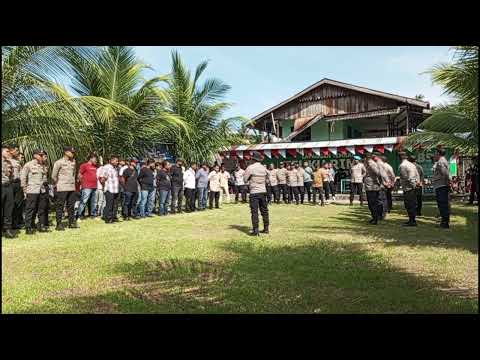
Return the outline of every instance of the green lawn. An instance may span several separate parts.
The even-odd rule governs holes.
[[[427,203],[418,228],[404,228],[399,225],[406,219],[400,204],[395,204],[395,209],[386,221],[376,227],[365,225],[369,218],[366,206],[331,205],[324,207],[305,205],[279,205],[270,207],[272,233],[255,239],[246,235],[251,224],[248,205],[224,205],[223,209],[107,225],[99,221],[88,220],[81,223],[81,229],[43,234],[27,237],[23,234],[17,239],[2,239],[2,313],[329,313],[478,313],[478,208],[458,204],[453,206],[451,230],[436,229],[436,207]]]

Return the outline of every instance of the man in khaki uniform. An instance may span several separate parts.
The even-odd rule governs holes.
[[[78,228],[75,217],[74,207],[76,199],[75,188],[76,174],[76,163],[74,157],[75,151],[73,147],[64,147],[64,157],[55,162],[52,172],[52,178],[54,185],[56,185],[55,203],[56,211],[56,230],[62,231],[65,229],[62,223],[65,203],[67,208],[69,224],[69,228]]]
[[[22,166],[20,160],[19,161],[20,155],[19,150],[17,145],[9,145],[10,155],[10,161],[12,165],[13,173],[12,187],[14,199],[14,203],[12,219],[12,229],[20,229],[24,224],[23,213],[25,200],[23,191],[20,185],[20,175]]]
[[[215,208],[219,209],[219,200],[221,187],[220,184],[220,176],[221,178],[219,167],[218,165],[215,165],[213,169],[209,172],[208,176],[209,184],[209,209],[213,209],[213,203],[215,199]]]
[[[277,173],[278,169],[275,169],[275,167],[273,163],[269,164],[267,171],[269,177],[269,181],[267,189],[267,199],[270,204],[273,201],[278,204],[280,201],[279,191],[278,184]],[[272,196],[273,194],[273,198],[272,200]]]
[[[300,198],[300,201],[302,205],[304,202],[305,189],[304,186],[304,175],[305,171],[297,162],[295,165],[295,168],[297,172],[297,186]]]
[[[288,203],[293,203],[293,199],[295,199],[295,203],[299,206],[299,196],[298,183],[297,170],[291,165],[293,164],[289,164],[287,168],[287,184],[289,191],[288,189],[289,194]]]
[[[268,234],[269,232],[269,215],[268,208],[266,184],[268,180],[268,173],[265,167],[260,163],[262,159],[259,154],[254,153],[252,157],[254,163],[248,166],[244,174],[244,181],[250,185],[250,196],[249,198],[251,214],[252,226],[251,236],[259,236],[259,221],[258,212],[259,208],[263,220],[264,228],[262,232]]]
[[[13,175],[13,169],[12,165],[10,161],[10,150],[6,147],[2,146],[2,189],[1,194],[2,228],[2,235],[8,238],[13,238],[16,236],[12,231],[12,219],[14,202],[12,185]]]
[[[287,183],[287,179],[286,174],[287,174],[287,170],[284,165],[284,163],[279,163],[279,168],[276,173],[279,192],[282,194],[283,201],[284,203],[288,203],[288,189],[286,183]]]
[[[20,180],[21,186],[26,197],[25,212],[26,234],[30,235],[34,234],[35,228],[35,219],[38,212],[39,224],[38,228],[40,232],[48,232],[48,226],[49,199],[48,186],[48,169],[46,163],[46,152],[42,150],[36,150],[32,153],[34,158],[31,162],[26,163],[22,170]]]
[[[416,219],[417,202],[416,195],[416,188],[419,184],[419,175],[415,165],[407,159],[407,154],[404,152],[400,152],[399,155],[402,162],[399,167],[400,179],[401,184],[403,192],[404,202],[405,207],[409,218],[409,221],[403,224],[403,226],[417,226]]]
[[[366,174],[366,170],[365,167],[361,161],[361,157],[355,154],[353,163],[350,169],[350,205],[353,205],[353,202],[355,194],[359,194],[360,205],[363,205],[363,180]]]
[[[224,165],[222,164],[220,168],[220,173],[219,171],[220,179],[220,191],[221,195],[220,202],[221,203],[225,201],[228,203],[230,202],[229,183],[230,176],[229,172],[225,169]]]

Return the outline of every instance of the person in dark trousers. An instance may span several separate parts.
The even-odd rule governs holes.
[[[171,214],[175,214],[177,212],[182,214],[183,190],[183,171],[182,167],[183,161],[180,159],[178,159],[175,165],[171,167],[171,179],[172,183],[171,204]]]
[[[14,199],[14,204],[12,220],[12,229],[21,229],[25,224],[23,215],[25,202],[25,196],[22,188],[20,184],[20,174],[22,169],[22,165],[20,159],[18,146],[15,144],[9,146],[10,154],[10,161],[12,165],[13,173],[12,187]]]
[[[209,184],[209,209],[213,209],[213,203],[215,199],[215,208],[219,209],[219,205],[220,191],[221,190],[220,183],[220,167],[216,164],[213,169],[210,172],[208,176]]]
[[[299,195],[298,182],[297,171],[293,165],[288,163],[286,175],[287,173],[287,185],[289,190],[288,191],[289,194],[288,201],[289,204],[293,204],[293,200],[295,200],[295,204],[299,206]]]
[[[395,180],[395,175],[391,166],[384,162],[382,156],[375,154],[372,158],[376,163],[380,172],[381,176],[381,185],[379,193],[379,200],[382,205],[381,215],[380,219],[383,220],[386,218],[386,214],[390,212],[391,206],[391,189],[393,188]],[[390,194],[390,204],[388,198]]]
[[[354,196],[357,194],[359,195],[360,205],[363,205],[363,184],[364,178],[366,174],[366,170],[364,165],[361,161],[361,157],[355,154],[353,162],[350,169],[350,205],[353,205]]]
[[[303,204],[304,202],[305,193],[304,180],[304,175],[305,171],[302,166],[300,166],[297,162],[295,165],[295,169],[297,173],[297,186],[299,194],[300,199],[300,203]]]
[[[327,203],[328,204],[329,203],[330,195],[330,181],[329,183],[330,175],[329,164],[330,163],[326,162],[322,164],[322,166],[327,175],[324,179],[323,187],[325,200]]]
[[[56,217],[56,230],[61,231],[65,230],[62,220],[63,218],[65,204],[67,208],[69,228],[78,228],[74,209],[76,198],[78,194],[76,191],[76,162],[74,158],[75,154],[75,148],[68,146],[64,148],[64,157],[56,161],[54,164],[52,172],[52,179],[56,189],[55,197]]]
[[[120,184],[123,189],[123,193],[124,197],[122,206],[123,206],[122,214],[125,220],[127,221],[131,219],[138,219],[136,211],[136,206],[138,195],[138,175],[136,167],[136,160],[131,159],[126,169],[123,169],[122,174],[119,178]]]
[[[281,203],[280,202],[280,197],[278,181],[277,177],[277,173],[278,169],[277,170],[272,162],[268,167],[267,171],[269,176],[269,181],[267,191],[267,197],[269,204],[273,201],[277,204]],[[273,194],[273,199],[272,197]]]
[[[324,181],[328,175],[322,167],[317,167],[319,168],[316,168],[313,174],[313,180],[314,180],[312,185],[313,195],[313,205],[317,205],[317,194],[319,195],[320,205],[324,206],[325,203],[324,198],[324,192],[323,187]]]
[[[440,228],[449,229],[450,216],[449,199],[449,181],[450,183],[449,174],[449,163],[445,157],[445,149],[437,149],[435,156],[435,162],[433,169],[432,183],[435,193],[437,203],[441,218]]]
[[[171,166],[169,162],[165,160],[162,163],[162,167],[157,173],[157,189],[159,193],[159,216],[164,216],[168,214],[168,203],[171,192],[171,185],[170,168]]]
[[[254,153],[252,157],[254,163],[248,166],[244,174],[244,181],[249,184],[250,188],[250,199],[249,197],[252,225],[252,230],[249,235],[255,236],[259,236],[259,220],[258,211],[260,211],[263,221],[264,228],[261,233],[269,234],[269,215],[267,197],[266,186],[268,175],[266,168],[259,162],[263,160],[258,153]]]
[[[77,210],[77,218],[85,218],[84,213],[87,203],[90,203],[90,214],[92,217],[96,217],[96,201],[97,179],[96,175],[97,169],[97,158],[96,154],[90,154],[86,162],[80,165],[78,176],[79,181],[81,185],[81,198],[79,206]]]
[[[403,191],[404,203],[409,218],[408,222],[404,223],[403,226],[417,226],[416,220],[417,204],[417,196],[416,189],[419,183],[419,175],[416,167],[413,163],[408,160],[405,152],[400,152],[399,155],[402,162],[401,163],[399,169],[401,186]]]
[[[186,202],[186,213],[195,212],[195,199],[196,179],[195,175],[197,168],[197,163],[192,163],[189,168],[185,171],[184,176],[184,183]]]
[[[382,183],[381,172],[378,166],[372,158],[370,154],[367,154],[366,159],[366,174],[364,178],[364,184],[366,192],[368,205],[372,218],[368,223],[372,225],[377,225],[379,220],[381,219],[383,206],[379,198],[379,194],[381,187]]]
[[[116,213],[118,206],[120,188],[118,170],[118,156],[111,156],[108,164],[103,167],[100,179],[100,181],[104,187],[106,203],[104,211],[104,218],[106,224],[111,224],[119,221]]]
[[[48,232],[49,193],[48,190],[48,169],[46,164],[47,156],[46,152],[42,150],[34,150],[33,155],[34,159],[26,164],[23,168],[21,174],[21,185],[26,196],[25,217],[25,222],[26,234],[33,235],[36,229],[35,222],[37,215],[39,220],[38,229],[41,232]]]
[[[467,172],[467,177],[470,181],[470,188],[469,205],[473,205],[475,198],[475,194],[478,202],[479,196],[478,198],[479,178],[478,161],[478,157],[473,158],[473,163],[469,168]]]
[[[304,162],[303,166],[304,170],[303,177],[304,175],[304,185],[305,191],[307,194],[309,204],[312,200],[312,190],[313,178],[314,176],[312,168],[309,166],[308,162]]]
[[[408,162],[409,161],[415,165],[419,177],[419,181],[417,186],[416,187],[416,195],[417,203],[416,216],[422,216],[422,206],[423,202],[422,201],[423,193],[424,175],[424,171],[421,165],[419,165],[416,161],[416,157],[412,155],[411,154],[408,158]]]
[[[16,236],[12,229],[12,221],[14,204],[14,200],[12,184],[13,178],[13,167],[10,161],[10,151],[8,147],[2,145],[2,189],[1,193],[2,231],[2,236],[5,236],[7,238],[13,238]]]
[[[393,207],[393,202],[392,193],[396,180],[395,172],[394,171],[391,165],[387,162],[388,160],[386,156],[379,156],[381,165],[383,166],[384,171],[386,175],[389,180],[389,182],[387,186],[385,186],[385,193],[386,201],[385,208],[384,212],[389,213],[390,213]]]
[[[152,196],[155,196],[155,191],[154,184],[155,178],[154,174],[155,162],[152,158],[147,161],[147,166],[142,167],[138,176],[138,181],[140,185],[141,189],[140,194],[141,199],[140,202],[139,217],[142,218],[149,217],[153,217],[153,214],[150,213],[151,207],[150,205]]]
[[[276,173],[279,191],[281,193],[283,202],[287,204],[289,200],[289,189],[287,186],[287,170],[285,166],[283,162],[279,164],[279,168]]]
[[[198,201],[198,209],[202,211],[206,209],[207,205],[208,191],[208,177],[209,171],[208,166],[205,162],[201,167],[196,173],[195,178],[196,176],[196,190]]]
[[[238,164],[236,169],[233,174],[234,184],[235,199],[235,203],[238,203],[239,197],[240,193],[241,195],[241,201],[244,203],[248,202],[247,201],[247,187],[244,182],[243,176],[245,171],[241,166],[242,165]]]

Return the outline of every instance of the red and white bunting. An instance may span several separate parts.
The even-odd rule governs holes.
[[[320,156],[320,148],[314,148],[312,149],[313,153],[314,153],[318,156]]]
[[[384,147],[387,151],[392,152],[393,150],[394,145],[392,144],[387,144],[389,145],[384,145]]]
[[[275,156],[273,157],[278,158],[280,157],[280,153],[278,149],[273,149],[271,150],[272,156]]]
[[[288,154],[295,158],[297,154],[297,149],[293,148],[288,148],[290,149],[287,149]]]
[[[378,144],[374,146],[374,149],[381,153],[384,153],[385,149],[384,151],[384,145],[382,144]]]
[[[346,155],[348,151],[347,150],[345,146],[342,146],[338,147],[338,152],[343,155]]]
[[[252,153],[251,155],[251,151],[247,150],[246,149],[243,153],[243,157],[247,160],[251,159]]]
[[[284,158],[286,158],[286,149],[279,149],[279,151],[280,155]]]
[[[337,148],[335,147],[328,147],[328,149],[332,154],[336,156],[337,154]]]
[[[243,159],[243,151],[237,151],[237,156],[239,159]]]
[[[354,155],[355,155],[355,147],[353,146],[347,146],[346,148],[348,152],[349,152]]]
[[[321,148],[321,151],[324,156],[328,156],[329,152],[328,148]]]
[[[313,152],[311,148],[305,148],[304,151],[305,156],[311,157],[313,154]]]
[[[373,145],[364,145],[364,148],[367,152],[372,153],[373,149]]]
[[[302,148],[298,148],[297,151],[297,153],[301,155],[302,156],[304,156],[304,149]]]
[[[264,155],[269,158],[271,158],[272,154],[271,155],[271,150],[269,149],[265,149],[264,151]]]
[[[364,149],[363,145],[359,145],[355,146],[355,148],[356,152],[363,155],[365,153],[365,149]]]

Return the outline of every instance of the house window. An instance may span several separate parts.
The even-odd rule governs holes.
[[[296,142],[311,141],[311,127],[309,127],[307,128],[299,134],[295,136],[292,140],[292,141]]]
[[[350,126],[348,126],[347,129],[347,138],[349,138],[349,139],[353,137],[352,131],[352,127]]]
[[[294,126],[290,127],[290,133],[293,133],[294,131],[294,127],[292,127]]]

